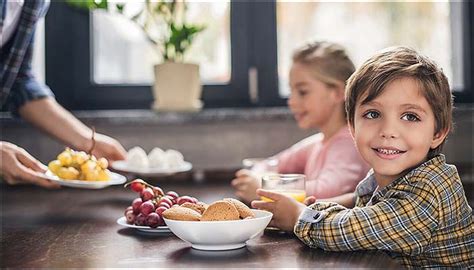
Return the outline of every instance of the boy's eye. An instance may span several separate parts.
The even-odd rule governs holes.
[[[419,121],[420,121],[419,117],[417,115],[410,113],[406,113],[408,114],[403,115],[401,119],[404,120],[412,122]]]
[[[367,112],[362,116],[368,119],[373,119],[378,118],[380,114],[376,111],[369,111]]]

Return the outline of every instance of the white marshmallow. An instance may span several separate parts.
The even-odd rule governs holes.
[[[149,167],[153,168],[157,168],[164,169],[168,167],[167,158],[165,152],[161,149],[157,147],[156,147],[148,154],[149,166]]]
[[[178,151],[173,149],[168,149],[165,153],[168,165],[171,168],[177,168],[181,167],[184,162],[184,158],[182,154]]]
[[[129,150],[127,154],[126,161],[129,166],[133,168],[148,168],[149,166],[149,161],[146,152],[140,147],[133,147],[133,148]]]

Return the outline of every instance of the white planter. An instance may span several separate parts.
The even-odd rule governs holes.
[[[155,76],[155,82],[153,88],[153,92],[155,100],[152,106],[154,110],[161,111],[199,111],[202,107],[202,101],[200,100],[202,91],[199,72],[199,64],[166,62],[154,66]]]

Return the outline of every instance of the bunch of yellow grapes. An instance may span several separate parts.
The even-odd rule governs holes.
[[[83,151],[75,151],[69,148],[67,148],[58,155],[56,160],[51,161],[48,165],[49,170],[60,178],[67,180],[103,181],[110,180],[110,171],[107,169],[108,165],[108,161],[104,158],[97,158],[91,154],[90,155]]]

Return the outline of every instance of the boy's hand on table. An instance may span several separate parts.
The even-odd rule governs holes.
[[[236,178],[231,181],[231,185],[235,188],[235,195],[246,203],[250,203],[253,200],[259,199],[256,194],[256,190],[260,187],[260,182],[258,176],[250,170],[242,169],[237,171],[235,176]]]
[[[277,227],[283,230],[292,232],[300,214],[305,209],[306,205],[298,202],[293,198],[282,194],[262,189],[257,189],[257,195],[265,197],[273,200],[272,202],[260,201],[252,201],[252,207],[255,208],[269,211],[273,213],[273,218],[269,225]]]

